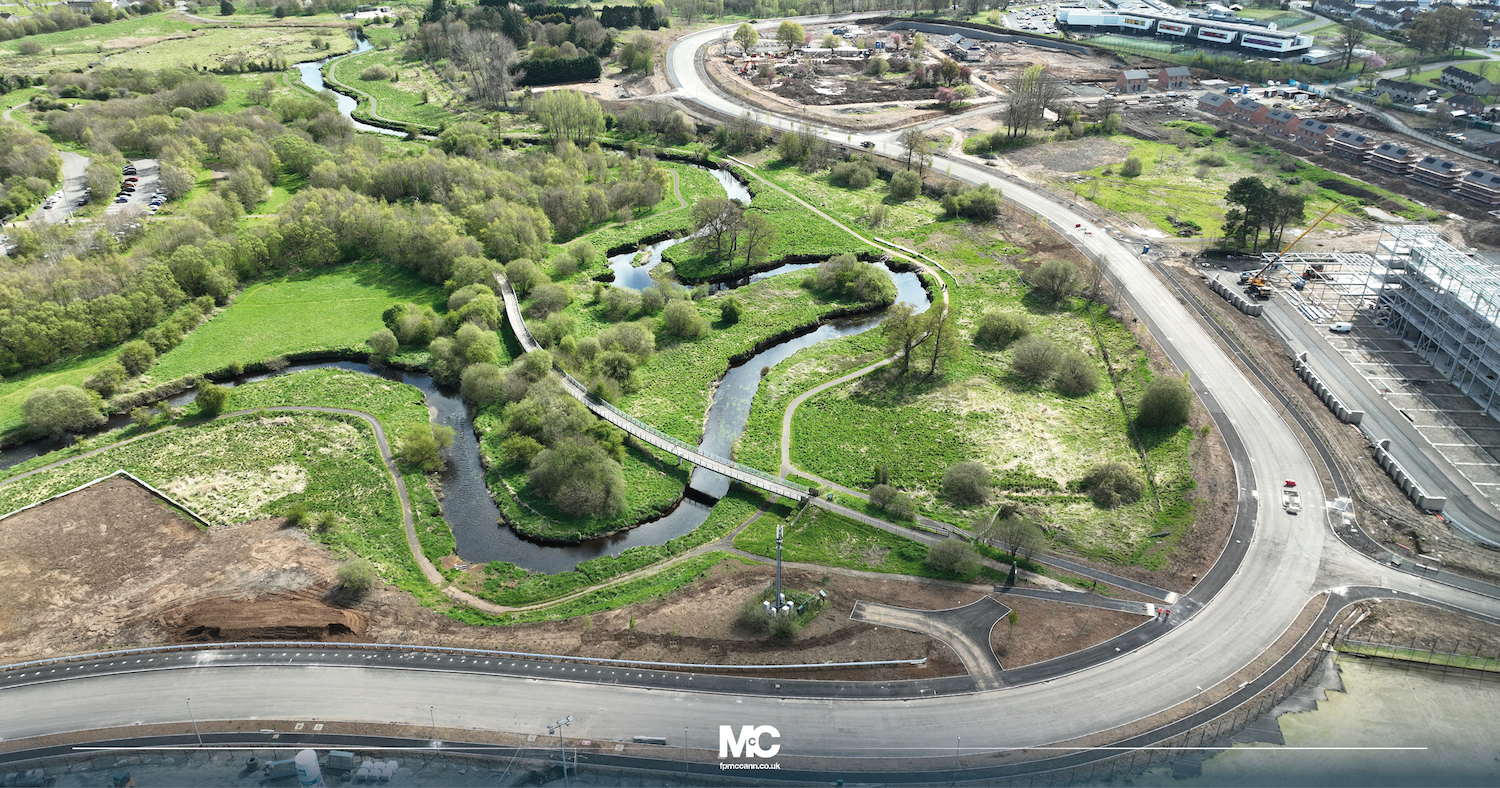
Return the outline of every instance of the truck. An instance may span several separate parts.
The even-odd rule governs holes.
[[[264,766],[263,770],[262,779],[267,780],[275,780],[298,775],[295,759],[286,759],[284,760],[270,761]]]
[[[1282,504],[1285,511],[1289,514],[1296,514],[1301,511],[1300,496],[1296,490],[1290,489],[1282,489]]]

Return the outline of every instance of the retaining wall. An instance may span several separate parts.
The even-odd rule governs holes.
[[[1252,301],[1233,286],[1226,285],[1215,276],[1209,275],[1207,279],[1209,287],[1241,312],[1253,316],[1260,316],[1264,309],[1264,305]]]
[[[1294,361],[1294,369],[1298,375],[1336,416],[1342,422],[1350,424],[1360,424],[1365,412],[1348,408],[1320,379],[1307,362],[1307,353],[1303,352]]]
[[[1421,485],[1411,478],[1400,463],[1389,451],[1390,439],[1383,439],[1375,446],[1375,459],[1414,504],[1423,510],[1432,511],[1440,511],[1446,503],[1446,497],[1428,495]]]

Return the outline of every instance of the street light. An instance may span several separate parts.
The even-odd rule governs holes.
[[[436,731],[434,706],[430,705],[429,708],[430,720],[432,727],[432,738],[433,746],[436,747],[438,743],[437,731]]]
[[[1198,694],[1196,700],[1197,701],[1196,705],[1201,709],[1202,708],[1201,699],[1202,694],[1204,690],[1200,685],[1196,687]]]
[[[689,773],[688,752],[688,728],[686,725],[684,728],[683,752],[684,760],[684,769],[685,781],[687,778]]]
[[[568,715],[563,719],[552,725],[548,725],[548,734],[555,733],[559,736],[559,744],[563,774],[565,788],[568,788],[569,784],[567,773],[566,751],[562,734],[562,729],[571,725],[573,719],[572,715]]]
[[[190,719],[192,722],[199,747],[203,746],[203,741],[201,735],[191,708],[191,701],[189,697],[185,702],[190,715]]]

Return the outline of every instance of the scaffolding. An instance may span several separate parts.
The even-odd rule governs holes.
[[[1445,241],[1438,230],[1429,226],[1384,227],[1374,256],[1384,271],[1377,309],[1391,330],[1490,415],[1500,419],[1500,325],[1500,266],[1471,256]]]
[[[1275,261],[1293,281],[1281,282],[1288,301],[1314,324],[1347,319],[1358,311],[1374,309],[1383,283],[1384,267],[1368,254],[1343,252],[1264,252],[1261,257],[1268,264]],[[1292,287],[1296,279],[1301,279],[1307,284]],[[1306,285],[1317,285],[1305,290]]]

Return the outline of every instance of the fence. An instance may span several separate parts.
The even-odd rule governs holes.
[[[1365,657],[1375,658],[1440,668],[1446,673],[1448,669],[1476,672],[1500,678],[1500,647],[1494,657],[1472,654],[1457,653],[1458,642],[1454,643],[1454,652],[1439,651],[1432,647],[1423,648],[1416,645],[1415,640],[1407,646],[1402,646],[1343,638],[1335,646],[1339,652]]]

